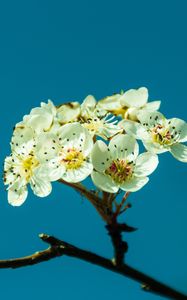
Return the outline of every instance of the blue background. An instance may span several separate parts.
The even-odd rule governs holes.
[[[0,14],[0,29],[1,33],[0,62],[1,107],[0,112],[0,157],[2,164],[5,156],[9,154],[9,142],[14,124],[34,107],[39,105],[41,101],[50,98],[57,104],[72,100],[80,101],[88,94],[92,93],[98,98],[126,89],[147,86],[150,92],[150,100],[162,99],[161,111],[169,117],[175,116],[185,119],[187,106],[187,70],[186,1],[144,1],[55,1],[18,1],[1,1]],[[125,216],[129,224],[140,229],[136,232],[125,236],[129,244],[127,263],[187,293],[187,251],[186,230],[187,226],[186,171],[186,165],[177,161],[167,153],[160,156],[160,166],[151,177],[150,183],[140,191],[130,196],[133,207]],[[111,257],[112,249],[102,222],[92,206],[67,187],[55,183],[53,192],[49,197],[42,199],[35,197],[31,192],[25,204],[18,209],[8,205],[6,192],[1,181],[0,222],[0,233],[1,237],[0,258],[19,257],[46,247],[36,236],[42,232],[51,234],[84,248]],[[0,270],[0,299],[57,299],[103,299],[154,300],[163,298],[143,292],[137,283],[105,270],[74,259],[64,257],[34,266],[15,270]]]

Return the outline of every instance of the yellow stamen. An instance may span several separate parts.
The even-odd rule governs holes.
[[[23,159],[22,165],[24,173],[25,178],[26,176],[26,180],[28,183],[30,179],[33,174],[33,169],[37,167],[39,164],[38,160],[33,156],[31,156],[27,157],[24,161]]]
[[[65,157],[65,158],[62,159],[62,161],[65,165],[67,170],[77,169],[80,168],[84,161],[84,157],[82,153],[82,152],[79,151],[75,149],[69,149]]]
[[[103,127],[103,121],[98,118],[97,119],[93,120],[95,119],[88,121],[90,122],[87,122],[83,123],[83,126],[87,129],[92,132],[98,132],[101,127]]]
[[[153,142],[159,143],[161,145],[167,145],[171,143],[172,136],[171,135],[168,129],[161,125],[158,125],[152,129],[151,133]]]
[[[133,170],[132,167],[131,163],[129,163],[124,160],[117,160],[113,161],[109,168],[104,172],[111,177],[115,182],[120,183],[120,184],[129,179],[132,175]]]

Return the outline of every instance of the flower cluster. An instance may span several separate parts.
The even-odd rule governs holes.
[[[71,102],[56,106],[50,100],[39,107],[32,109],[30,113],[24,117],[22,121],[16,124],[11,141],[11,155],[5,158],[4,171],[4,182],[8,187],[8,202],[15,206],[21,205],[27,198],[29,184],[34,193],[41,198],[49,195],[52,189],[51,182],[61,180],[71,183],[80,182],[90,176],[97,189],[110,193],[116,193],[119,189],[129,192],[135,192],[142,188],[149,180],[148,176],[155,170],[158,164],[158,154],[168,151],[177,159],[183,162],[187,162],[187,146],[180,143],[187,141],[187,124],[182,120],[175,118],[167,120],[158,110],[160,106],[160,101],[153,101],[148,103],[148,90],[144,87],[136,89],[132,89],[97,101],[90,95],[80,104],[76,102]],[[139,155],[139,147],[136,139],[141,139],[147,151]]]

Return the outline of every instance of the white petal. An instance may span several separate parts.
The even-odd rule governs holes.
[[[95,96],[89,95],[84,99],[84,100],[81,106],[82,113],[85,111],[90,110],[94,110],[94,109],[96,105],[96,101],[94,97]]]
[[[125,129],[126,133],[130,135],[131,135],[137,139],[140,139],[145,140],[149,139],[149,134],[148,134],[146,129],[140,124],[136,122],[128,120],[124,120],[120,122],[120,126]]]
[[[15,175],[13,175],[13,173],[9,170],[8,172],[7,170],[5,174],[4,172],[4,184],[7,185],[12,185],[15,181]]]
[[[41,134],[38,142],[36,148],[36,155],[40,162],[46,162],[56,157],[61,149],[60,144],[59,146],[59,141],[56,135],[51,133],[45,133]]]
[[[80,182],[87,178],[91,173],[93,169],[93,165],[91,163],[85,162],[80,168],[76,169],[65,170],[67,171],[63,174],[62,179],[68,182],[74,182],[72,183]]]
[[[37,168],[36,173],[37,171],[37,176],[39,176],[45,178],[50,181],[56,181],[62,177],[65,171],[65,169],[64,165],[60,163],[59,158],[55,158],[53,159],[52,159],[48,162],[42,164],[41,167]]]
[[[8,171],[13,165],[14,161],[15,158],[17,162],[17,157],[15,157],[11,155],[12,156],[8,156],[5,158],[4,165],[4,171]]]
[[[74,139],[78,139],[80,135],[83,131],[83,127],[81,126],[79,122],[74,122],[72,123],[63,125],[60,129],[59,132],[59,137],[63,140],[68,142],[70,138],[71,140]]]
[[[161,102],[162,101],[154,101],[146,103],[146,106],[145,104],[144,109],[151,111],[156,111],[160,108]]]
[[[149,141],[143,141],[143,144],[146,149],[152,153],[159,154],[166,152],[170,150],[170,146],[164,145],[165,146],[158,144],[160,143],[157,143]]]
[[[63,175],[65,171],[65,168],[62,166],[58,167],[60,166],[56,166],[56,168],[50,168],[47,175],[47,179],[48,177],[50,181],[56,181],[61,178],[62,178]]]
[[[70,122],[72,122],[76,121],[80,114],[80,104],[77,102],[71,102],[60,106],[57,110],[57,118],[60,123],[63,124]]]
[[[93,182],[96,186],[97,187],[102,190],[111,193],[116,193],[119,189],[119,185],[118,185],[107,175],[105,175],[95,171],[93,171],[91,175],[91,177]]]
[[[25,126],[23,125],[20,125],[16,126],[14,130],[12,140],[15,142],[13,143],[18,143],[20,144],[25,143],[34,138],[35,134],[33,129]]]
[[[77,149],[83,150],[82,151],[85,156],[87,156],[91,151],[93,146],[93,142],[92,138],[87,129],[83,127],[80,123],[76,122],[73,123],[69,124],[67,124],[62,126],[59,133],[59,137],[61,140],[61,145],[67,145],[67,147],[74,147]]]
[[[79,146],[82,151],[82,153],[86,156],[88,156],[91,152],[93,148],[93,141],[92,137],[87,129],[84,128],[85,130],[84,134],[82,136],[83,141],[81,140],[81,136],[79,140],[80,144]]]
[[[30,181],[30,184],[33,191],[35,195],[37,195],[39,197],[45,197],[49,195],[51,193],[52,189],[51,183],[44,178],[40,177],[36,175],[33,175]]]
[[[33,148],[34,143],[35,145],[35,134],[32,128],[28,128],[28,127],[21,125],[15,128],[11,142],[11,147],[12,151],[14,151],[18,153],[25,152],[23,153],[28,154]]]
[[[23,121],[24,124],[32,128],[38,133],[49,130],[53,122],[54,117],[56,114],[56,109],[52,102],[52,101],[49,100],[48,103],[44,103],[44,102],[41,103],[41,107],[37,107],[31,110],[31,111],[29,115],[24,116]]]
[[[150,175],[157,167],[159,161],[158,160],[158,156],[150,153],[149,152],[145,152],[147,153],[140,154],[137,159],[136,161],[136,165],[134,171],[135,176],[141,177]]]
[[[182,144],[177,143],[177,144],[172,145],[171,148],[171,154],[178,160],[182,162],[187,162],[187,146]]]
[[[27,183],[25,176],[23,174],[23,170],[22,163],[17,158],[15,155],[11,155],[13,156],[8,157],[5,159],[4,172],[4,184],[7,185],[7,184],[9,185],[8,189],[14,186],[14,189],[18,189],[17,190],[26,185]]]
[[[133,121],[138,121],[137,116],[140,110],[140,108],[139,108],[132,107],[128,108],[124,115],[124,119],[127,119]]]
[[[158,110],[160,106],[161,102],[162,101],[151,101],[153,102],[146,103],[143,107],[139,108],[132,107],[128,108],[124,116],[125,119],[128,119],[132,121],[136,121],[137,123],[138,119],[138,114],[148,112],[152,112]]]
[[[56,115],[57,110],[55,106],[51,100],[48,100],[48,103],[42,102],[41,103],[41,107],[43,108],[47,111],[54,116]]]
[[[26,116],[25,115],[24,122],[27,126],[32,128],[38,133],[49,130],[52,124],[53,120],[53,115],[46,111],[39,108],[40,110],[41,111],[37,113],[39,114],[34,113]]]
[[[25,201],[27,197],[28,193],[27,187],[25,186],[22,187],[18,189],[16,189],[17,186],[15,185],[11,187],[8,191],[8,200],[9,204],[11,204],[13,206],[18,206],[22,205]]]
[[[140,190],[149,180],[149,178],[147,177],[133,177],[133,178],[123,183],[120,187],[122,190],[130,192],[134,192]]]
[[[115,94],[111,96],[109,96],[103,99],[98,102],[98,107],[100,107],[108,111],[114,111],[122,108],[122,106],[119,100],[121,96],[120,94]]]
[[[46,114],[42,116],[43,115],[38,115],[34,116],[27,122],[28,126],[30,126],[36,130],[38,132],[42,131],[46,131],[49,130],[49,129],[51,125],[53,120],[53,116],[49,114],[46,113]]]
[[[105,123],[104,122],[103,127],[100,128],[99,133],[96,134],[98,135],[105,139],[108,139],[113,136],[120,132],[122,132],[122,129],[116,125],[111,123]]]
[[[147,110],[143,110],[138,114],[138,118],[142,125],[149,127],[147,128],[155,126],[157,124],[161,124],[161,125],[166,123],[166,119],[165,119],[164,115],[159,112],[152,112]]]
[[[99,140],[94,144],[91,154],[91,157],[93,165],[93,166],[96,170],[101,172],[107,169],[110,165],[112,161],[110,154],[110,151],[108,151],[108,147],[107,146],[103,141]]]
[[[147,88],[143,87],[142,87],[138,89],[131,89],[127,91],[122,95],[120,99],[121,103],[123,106],[132,107],[140,107],[144,106],[147,102],[148,98],[148,92]]]
[[[171,118],[173,119],[169,119],[168,122],[169,127],[171,134],[177,137],[178,135],[177,141],[180,142],[186,142],[187,140],[187,123],[184,121],[180,119],[176,118]]]
[[[109,144],[109,146],[110,152],[114,160],[115,159],[121,159],[134,160],[137,156],[139,152],[139,148],[138,144],[135,139],[135,138],[126,134],[127,135],[122,134],[118,134],[112,138]]]

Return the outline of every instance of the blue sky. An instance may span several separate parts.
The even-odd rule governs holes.
[[[0,17],[1,45],[0,52],[1,113],[0,140],[0,159],[2,164],[5,157],[10,151],[9,143],[13,126],[32,108],[50,98],[57,104],[73,100],[82,101],[87,94],[94,94],[98,99],[121,90],[143,86],[148,87],[151,100],[162,100],[161,111],[169,117],[175,116],[185,119],[187,106],[186,101],[187,69],[186,1],[145,1],[70,1],[17,1],[1,2]],[[187,244],[185,231],[187,227],[186,213],[187,209],[186,189],[186,165],[178,162],[167,153],[160,156],[159,168],[151,177],[150,183],[140,191],[130,196],[133,207],[125,216],[127,223],[140,229],[136,232],[125,236],[130,248],[126,259],[129,264],[187,293]],[[41,200],[30,193],[25,205],[17,209],[8,205],[6,192],[1,180],[0,223],[1,242],[0,258],[19,257],[46,247],[37,237],[40,232],[52,234],[78,246],[94,251],[108,257],[112,256],[112,249],[102,221],[88,202],[81,199],[74,191],[57,183],[53,184],[53,193],[48,197]],[[38,265],[16,270],[0,270],[0,298],[5,299],[57,299],[108,299],[148,300],[165,299],[141,291],[137,283],[110,272],[83,262],[65,257]]]

